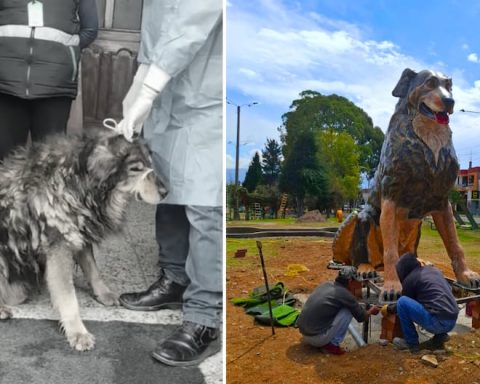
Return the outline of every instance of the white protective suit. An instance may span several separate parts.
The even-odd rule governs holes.
[[[166,184],[169,192],[167,198],[161,203],[170,204],[208,206],[213,207],[222,205],[223,161],[222,112],[223,91],[222,80],[223,74],[222,51],[222,0],[145,0],[142,25],[142,40],[138,61],[143,64],[154,65],[169,75],[171,79],[154,102],[152,110],[144,125],[144,135],[153,150],[156,170]]]

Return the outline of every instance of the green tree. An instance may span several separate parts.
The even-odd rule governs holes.
[[[316,154],[317,150],[314,138],[312,134],[307,132],[297,137],[289,154],[285,159],[280,176],[280,191],[290,193],[295,199],[297,216],[302,216],[304,209],[304,199],[307,193],[320,197],[326,196],[327,188],[325,172],[318,160]]]
[[[360,152],[352,137],[347,132],[339,132],[331,129],[318,132],[315,138],[318,148],[317,155],[318,161],[324,165],[328,182],[330,197],[327,208],[337,208],[342,207],[345,201],[357,199],[360,182],[360,169],[359,162]]]
[[[363,170],[367,170],[368,178],[372,178],[378,163],[384,135],[380,127],[374,127],[372,120],[363,110],[345,98],[334,94],[326,96],[314,91],[307,90],[300,93],[300,98],[293,101],[288,112],[282,116],[283,124],[279,129],[283,146],[283,154],[285,159],[292,149],[297,137],[306,132],[311,132],[315,134],[323,130],[333,130],[350,134],[359,149],[359,163]]]
[[[250,164],[246,174],[244,182],[242,184],[249,192],[253,192],[260,183],[262,178],[262,167],[261,167],[259,154],[260,153],[256,152]]]
[[[278,142],[274,139],[267,139],[264,150],[262,150],[262,167],[263,177],[266,184],[271,186],[277,182],[280,173],[281,159],[281,148]]]

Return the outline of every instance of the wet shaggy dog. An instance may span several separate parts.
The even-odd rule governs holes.
[[[459,282],[468,286],[479,287],[480,276],[467,267],[463,250],[459,244],[448,194],[457,177],[459,166],[451,138],[452,134],[449,125],[449,114],[453,113],[452,80],[444,75],[428,70],[417,72],[406,68],[392,94],[400,98],[390,122],[381,153],[381,157],[367,205],[358,215],[351,215],[339,229],[333,244],[334,260],[358,266],[359,272],[366,273],[376,268],[384,267],[384,285],[382,293],[383,300],[395,300],[401,293],[401,285],[395,269],[395,264],[400,255],[409,252],[416,253],[421,233],[421,219],[431,214],[451,261],[453,270]]]
[[[93,129],[79,137],[52,136],[46,142],[19,149],[0,163],[0,319],[8,319],[12,314],[8,307],[25,301],[31,291],[44,276],[46,281],[53,306],[59,311],[61,326],[71,346],[77,350],[88,350],[94,348],[94,336],[87,331],[81,319],[73,283],[73,266],[76,261],[83,271],[96,299],[106,305],[118,305],[117,295],[111,292],[102,281],[92,254],[92,244],[100,243],[107,235],[118,232],[123,222],[128,201],[132,195],[149,203],[158,204],[166,194],[166,190],[152,169],[151,160],[147,148],[139,141],[129,142],[123,137],[111,131]]]

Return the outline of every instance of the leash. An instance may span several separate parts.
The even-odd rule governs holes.
[[[103,125],[104,127],[114,131],[118,132],[118,124],[116,120],[112,118],[105,118],[103,121]]]

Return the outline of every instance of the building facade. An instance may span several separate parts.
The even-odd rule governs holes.
[[[472,167],[471,161],[468,169],[464,169],[460,170],[457,177],[456,188],[462,195],[465,200],[466,205],[469,210],[472,214],[480,214],[479,200],[480,183],[479,185],[480,175],[480,166]]]

